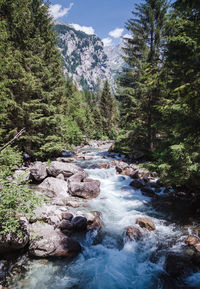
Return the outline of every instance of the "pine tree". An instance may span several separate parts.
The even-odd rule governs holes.
[[[60,114],[62,110],[65,86],[55,35],[53,31],[53,25],[48,13],[48,5],[39,0],[22,0],[18,2],[11,0],[1,2],[0,17],[6,20],[8,34],[9,32],[8,40],[12,45],[12,51],[15,61],[10,64],[6,76],[10,80],[11,84],[6,87],[14,104],[10,113],[10,119],[12,119],[11,127],[7,127],[7,130],[19,130],[24,126],[26,129],[26,135],[21,140],[21,146],[32,155],[39,156],[50,155],[61,150],[63,146],[63,143],[60,126]]]
[[[200,187],[200,177],[200,151],[199,147],[200,137],[200,74],[199,66],[200,48],[199,30],[200,32],[200,13],[198,1],[176,1],[168,25],[169,29],[168,34],[166,50],[166,59],[165,68],[167,77],[166,78],[168,92],[164,104],[161,108],[163,119],[163,130],[165,130],[165,140],[158,154],[158,158],[161,163],[161,171],[165,178],[171,184],[178,186],[186,186],[188,190]]]
[[[112,137],[113,133],[114,126],[115,108],[115,103],[114,98],[111,93],[109,84],[108,80],[106,80],[104,86],[99,103],[99,107],[101,115],[102,115],[103,133],[107,136]]]
[[[102,116],[98,107],[97,106],[93,108],[93,117],[95,125],[95,129],[94,136],[95,139],[101,139],[103,136],[103,129]]]
[[[121,75],[121,85],[126,88],[119,97],[121,104],[122,112],[128,123],[128,129],[130,129],[129,139],[129,143],[145,150],[151,152],[155,146],[157,130],[156,129],[156,124],[159,118],[159,113],[156,108],[161,99],[159,77],[163,59],[163,43],[166,25],[166,15],[168,6],[166,0],[145,0],[143,4],[135,5],[135,11],[133,11],[133,18],[128,21],[125,27],[130,31],[131,37],[125,39],[125,45],[124,50],[125,54],[124,58],[128,66]]]

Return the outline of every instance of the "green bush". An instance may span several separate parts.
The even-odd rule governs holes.
[[[19,221],[20,217],[24,216],[28,218],[32,215],[33,209],[37,206],[41,204],[43,198],[37,195],[29,188],[28,183],[21,178],[20,177],[14,180],[12,177],[13,172],[16,168],[22,164],[22,157],[20,152],[16,151],[10,147],[8,147],[0,153],[0,234],[5,234],[11,232],[21,234]]]
[[[0,152],[0,171],[3,171],[7,169],[12,170],[14,170],[22,164],[22,154],[17,150],[15,150],[9,146],[8,147]]]
[[[23,216],[28,218],[32,216],[33,209],[41,204],[42,198],[35,194],[33,192],[28,186],[28,184],[20,183],[17,181],[15,184],[8,176],[8,171],[1,172],[0,175],[1,190],[0,188],[0,234],[5,234],[9,232],[20,233],[20,227],[19,218]]]

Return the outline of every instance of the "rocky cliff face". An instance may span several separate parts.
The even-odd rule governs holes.
[[[81,89],[88,89],[93,90],[97,87],[100,82],[101,87],[107,78],[114,89],[115,83],[116,75],[120,67],[119,62],[116,66],[116,59],[113,58],[113,51],[109,50],[107,47],[106,51],[100,38],[95,35],[89,35],[81,31],[76,30],[70,25],[65,23],[57,22],[55,25],[55,29],[58,34],[59,44],[59,48],[63,56],[63,65],[64,73],[69,75],[77,85]],[[116,56],[117,60],[120,58]]]

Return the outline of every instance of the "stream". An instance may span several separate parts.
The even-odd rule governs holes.
[[[102,213],[104,226],[102,231],[97,237],[97,233],[87,233],[85,238],[78,237],[83,249],[82,253],[76,258],[71,261],[65,259],[57,260],[30,260],[26,266],[27,270],[21,279],[16,282],[9,288],[16,289],[65,289],[69,288],[74,289],[137,289],[196,288],[200,288],[200,273],[196,273],[184,280],[181,280],[179,284],[170,279],[164,269],[165,258],[168,251],[180,252],[182,249],[185,237],[189,234],[178,225],[176,225],[175,220],[169,220],[168,216],[157,212],[153,209],[150,202],[152,198],[143,196],[139,189],[137,190],[130,186],[131,178],[116,174],[115,168],[106,169],[90,168],[94,164],[109,162],[117,158],[117,155],[102,160],[102,156],[108,154],[95,150],[88,150],[85,155],[94,157],[89,161],[78,161],[77,164],[86,170],[90,178],[96,179],[101,182],[101,193],[97,198],[88,201],[89,207],[78,208],[81,212],[98,211]],[[125,227],[133,225],[138,217],[149,217],[155,224],[156,230],[151,232],[145,231],[141,241],[129,241],[125,238],[124,233]]]

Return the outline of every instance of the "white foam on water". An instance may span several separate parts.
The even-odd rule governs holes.
[[[90,210],[99,211],[103,213],[104,231],[104,236],[101,244],[93,245],[93,240],[96,235],[87,234],[85,241],[82,243],[83,251],[72,263],[66,265],[64,260],[56,263],[50,262],[46,265],[40,266],[34,260],[27,273],[25,279],[29,281],[27,287],[18,282],[18,287],[11,288],[38,289],[65,289],[69,288],[86,289],[162,289],[162,287],[159,276],[163,271],[163,267],[164,259],[162,255],[156,263],[151,262],[151,256],[156,250],[159,244],[167,244],[171,239],[180,237],[180,233],[173,224],[167,226],[165,220],[157,219],[154,214],[154,210],[149,206],[150,198],[142,195],[140,190],[136,190],[130,186],[131,178],[117,175],[114,168],[109,169],[87,169],[86,171],[90,178],[97,179],[101,182],[101,193],[97,198],[89,201]],[[126,226],[135,225],[135,222],[138,217],[147,217],[150,212],[151,218],[155,224],[156,230],[152,232],[143,232],[144,236],[142,240],[138,242],[135,241],[123,243],[123,234]],[[90,163],[97,163],[102,160],[98,155]]]

